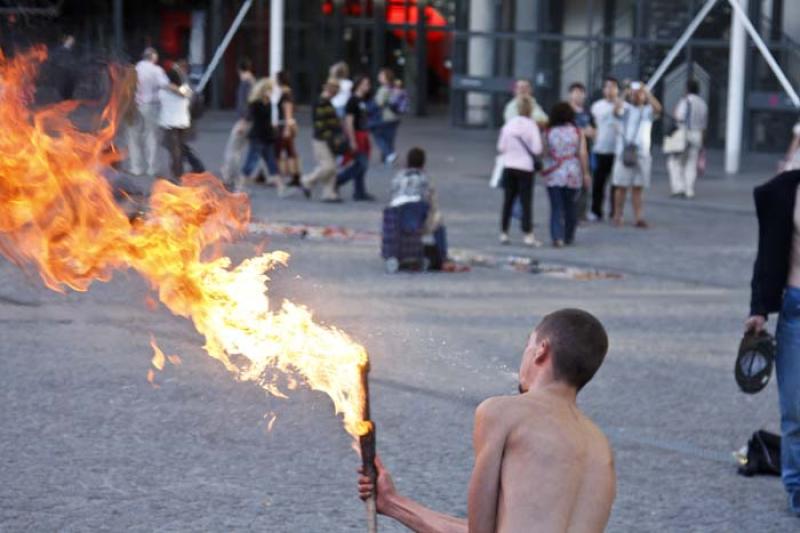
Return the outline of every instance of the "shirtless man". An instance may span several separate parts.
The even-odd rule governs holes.
[[[532,333],[523,355],[519,375],[520,396],[489,398],[476,409],[474,436],[475,462],[468,491],[468,519],[460,519],[433,511],[397,492],[389,473],[378,458],[377,501],[378,512],[395,519],[414,531],[435,533],[552,532],[601,532],[606,528],[616,491],[616,481],[611,447],[600,429],[579,410],[576,404],[577,393],[594,375],[606,355],[608,344],[606,332],[598,320],[586,311],[565,309],[546,316]],[[362,499],[369,497],[375,488],[369,478],[362,475],[359,479],[359,494]]]

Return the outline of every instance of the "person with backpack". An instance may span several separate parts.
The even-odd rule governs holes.
[[[663,106],[644,83],[637,81],[631,83],[628,93],[630,98],[616,114],[621,122],[621,127],[617,135],[616,153],[613,170],[612,184],[617,188],[614,193],[614,214],[613,225],[620,228],[623,224],[623,211],[628,189],[631,190],[635,228],[644,229],[649,227],[643,216],[643,201],[644,189],[649,188],[652,168],[651,145],[651,137],[653,122],[661,113]]]
[[[589,172],[587,142],[585,135],[575,123],[575,111],[569,102],[560,102],[554,106],[549,116],[550,124],[545,133],[546,159],[542,175],[546,180],[551,209],[550,224],[551,239],[554,247],[558,248],[573,244],[578,221],[577,202],[582,186],[589,187],[591,181]]]
[[[531,118],[534,106],[532,98],[524,96],[519,98],[517,115],[508,120],[501,130],[498,141],[497,148],[502,157],[504,199],[502,209],[500,242],[507,245],[510,241],[508,233],[514,204],[518,197],[521,201],[522,211],[521,228],[524,234],[524,243],[529,246],[542,246],[533,233],[532,212],[535,165],[535,159],[542,151],[542,143],[539,128]]]

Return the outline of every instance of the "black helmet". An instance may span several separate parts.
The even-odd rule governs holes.
[[[744,393],[753,394],[762,390],[769,381],[774,362],[775,352],[775,342],[772,336],[764,330],[758,333],[746,332],[741,341],[735,367],[735,378],[738,385]]]

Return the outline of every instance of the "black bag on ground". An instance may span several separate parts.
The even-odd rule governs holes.
[[[747,451],[746,462],[739,467],[738,474],[748,477],[756,475],[769,475],[780,476],[781,472],[781,437],[777,435],[764,430],[759,430],[754,432],[747,445]]]

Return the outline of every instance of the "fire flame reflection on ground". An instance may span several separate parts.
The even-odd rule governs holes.
[[[185,175],[180,186],[161,180],[154,183],[146,216],[131,221],[114,200],[112,190],[103,173],[120,157],[109,149],[119,123],[120,111],[131,103],[129,72],[111,68],[114,91],[100,118],[99,126],[90,133],[79,131],[68,117],[78,104],[66,102],[34,110],[31,106],[36,71],[47,54],[42,46],[8,60],[0,55],[0,183],[0,252],[20,267],[36,269],[44,283],[53,290],[87,290],[93,281],[108,281],[115,270],[132,268],[144,277],[166,307],[175,314],[190,319],[205,338],[205,349],[240,380],[257,382],[270,393],[285,398],[285,391],[303,384],[330,395],[347,431],[354,437],[369,431],[369,424],[361,419],[365,399],[361,384],[361,372],[368,362],[367,352],[342,331],[315,323],[308,309],[285,300],[278,310],[271,310],[267,293],[268,270],[287,263],[288,254],[281,252],[264,253],[235,265],[221,253],[223,243],[246,231],[251,211],[246,195],[229,193],[212,174]],[[153,340],[154,355],[148,379],[165,366],[165,357]],[[181,362],[174,355],[169,358],[172,365]]]

